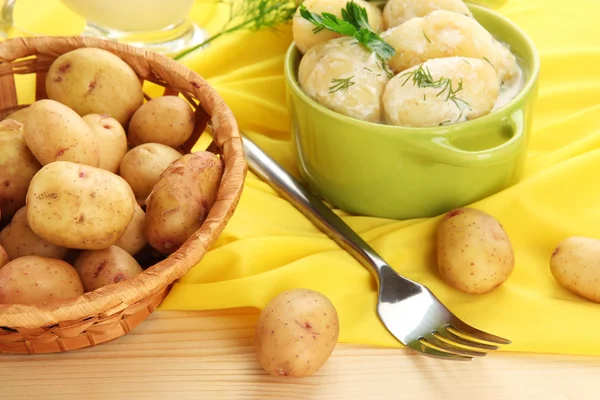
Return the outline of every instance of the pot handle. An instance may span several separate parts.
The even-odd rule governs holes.
[[[521,146],[523,140],[525,140],[525,123],[523,110],[517,110],[508,117],[504,119],[501,123],[507,125],[508,129],[513,133],[510,139],[498,146],[484,150],[470,151],[461,149],[453,145],[450,138],[446,136],[435,136],[427,143],[427,147],[425,155],[427,159],[439,163],[462,167],[482,167],[494,165],[514,156],[518,151],[515,149]]]

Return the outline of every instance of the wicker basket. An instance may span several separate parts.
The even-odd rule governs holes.
[[[80,37],[13,38],[0,43],[0,117],[27,105],[18,104],[14,78],[15,74],[36,74],[35,99],[46,98],[44,79],[52,61],[62,54],[80,47],[95,47],[104,49],[118,55],[134,69],[141,79],[153,82],[165,88],[164,95],[182,94],[189,102],[196,112],[196,128],[192,137],[181,149],[188,153],[208,126],[212,131],[212,142],[207,149],[221,155],[225,163],[224,173],[215,203],[202,227],[177,251],[134,278],[87,293],[71,301],[59,304],[23,305],[0,305],[0,353],[36,354],[68,351],[92,346],[115,339],[128,333],[153,312],[164,298],[173,282],[182,276],[202,259],[210,246],[218,238],[235,209],[241,194],[246,173],[246,164],[243,157],[241,138],[233,115],[221,97],[199,75],[169,58],[126,45],[106,40]]]

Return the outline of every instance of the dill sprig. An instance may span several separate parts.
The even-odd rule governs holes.
[[[436,80],[434,80],[428,67],[424,67],[421,63],[418,68],[400,75],[400,78],[407,76],[402,85],[403,87],[411,78],[414,85],[421,88],[431,88],[440,89],[436,96],[439,97],[443,95],[445,96],[445,101],[449,101],[455,104],[457,108],[461,110],[461,115],[462,117],[462,112],[465,107],[470,109],[470,104],[456,95],[463,89],[463,81],[461,77],[455,89],[453,86],[453,79],[446,77],[441,77]]]
[[[229,6],[230,10],[228,20],[220,31],[199,44],[176,55],[174,59],[179,60],[194,51],[204,46],[222,36],[233,32],[242,30],[257,31],[264,28],[274,28],[291,20],[295,13],[296,7],[293,1],[289,0],[223,0],[218,2]]]
[[[349,90],[347,89],[355,84],[355,82],[351,79],[355,77],[354,76],[354,75],[347,78],[335,78],[331,80],[332,85],[329,88],[329,93],[334,93],[340,91],[344,91]]]
[[[307,9],[303,3],[299,6],[301,16],[315,25],[313,32],[317,33],[324,29],[344,35],[353,37],[368,50],[376,54],[383,64],[395,55],[395,49],[381,38],[372,28],[368,21],[368,16],[366,9],[350,0],[342,10],[342,19],[338,18],[336,15],[324,12],[320,15],[312,12]]]

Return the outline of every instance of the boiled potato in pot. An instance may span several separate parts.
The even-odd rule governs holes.
[[[56,59],[49,68],[46,79],[46,89],[49,99],[55,100],[69,107],[81,116],[89,114],[107,114],[116,119],[120,124],[125,125],[134,113],[143,103],[143,93],[141,81],[133,69],[127,63],[117,56],[105,50],[97,48],[79,48],[63,54]]]
[[[362,120],[372,122],[379,122],[382,118],[381,95],[389,77],[383,69],[377,55],[367,50],[353,38],[343,37],[320,43],[311,48],[303,57],[299,66],[298,77],[299,83],[306,94],[324,106],[339,113]]]
[[[133,256],[142,250],[147,245],[147,241],[144,235],[144,229],[145,213],[141,207],[137,204],[135,204],[135,208],[134,215],[125,232],[115,244],[117,246],[123,249]]]
[[[147,102],[138,109],[133,116],[130,122],[127,138],[131,146],[137,146],[146,143],[160,143],[175,148],[185,143],[190,137],[194,129],[195,123],[195,115],[189,104],[183,99],[177,96],[161,96]]]
[[[148,197],[144,227],[145,236],[149,244],[155,249],[164,254],[169,254],[175,251],[195,232],[200,228],[215,202],[224,167],[221,159],[213,153],[203,151],[195,153],[186,154],[170,165],[163,173]]]
[[[470,208],[460,208],[448,212],[441,221],[437,230],[437,261],[439,273],[444,281],[454,288],[464,293],[477,294],[489,292],[504,283],[512,273],[515,262],[514,252],[509,237],[499,222],[492,216],[482,211]]]
[[[99,168],[107,170],[117,174],[122,159],[128,150],[127,138],[124,129],[118,121],[106,114],[88,114],[82,118],[97,139],[99,147]]]
[[[129,253],[117,246],[110,246],[109,248],[101,250],[92,250],[82,251],[76,260],[74,266],[82,282],[85,292],[89,292],[105,286],[117,283],[131,278],[144,271],[137,262]]]
[[[0,231],[0,245],[2,245],[11,259],[15,259],[29,255],[35,255],[43,257],[61,259],[65,258],[70,249],[56,245],[43,239],[34,233],[29,226],[27,219],[27,207],[22,207],[14,216],[10,224]]]
[[[180,158],[183,155],[171,147],[158,143],[147,143],[135,147],[127,152],[120,163],[119,175],[126,180],[132,189],[138,202],[142,206],[146,204],[146,200],[163,171],[174,161]]]
[[[481,25],[473,18],[453,12],[444,10],[436,10],[424,17],[415,17],[387,31],[384,40],[395,49],[395,56],[390,59],[389,64],[394,71],[398,73],[433,58],[439,58],[457,56],[478,58],[490,63],[495,69],[500,81],[508,82],[518,77],[519,69],[515,56],[503,45],[499,42]]]
[[[27,191],[31,180],[38,171],[42,167],[28,147],[23,136],[23,126],[20,122],[12,120],[5,120],[0,123],[0,209],[2,212],[0,219],[1,224],[9,222],[13,216],[19,209],[25,205]]]
[[[105,249],[117,242],[125,232],[134,215],[135,207],[135,197],[128,184],[120,177],[108,171],[85,165],[62,161],[58,161],[45,166],[33,177],[27,196],[27,217],[29,225],[33,232],[42,238],[57,245],[75,249],[90,250]]]
[[[33,304],[74,299],[84,293],[82,284],[74,268],[63,260],[34,256],[26,256],[11,261],[0,269],[0,304]]]
[[[446,10],[462,14],[472,18],[470,10],[462,0],[389,0],[386,3],[382,13],[385,28],[386,30],[399,25],[415,17],[423,17],[436,10]]]
[[[574,236],[562,240],[555,248],[550,259],[550,269],[553,276],[561,286],[582,297],[592,301],[600,303],[600,240],[594,238]]]
[[[23,135],[28,146],[39,162],[43,165],[56,161],[68,161],[97,167],[100,161],[99,144],[97,139],[89,127],[79,115],[67,106],[56,101],[46,99],[37,101],[29,106],[25,119]]]
[[[294,41],[301,53],[306,53],[310,48],[319,43],[322,43],[341,36],[340,34],[324,29],[317,33],[314,32],[315,25],[301,16],[299,7],[293,17],[292,28]],[[306,0],[302,2],[307,9],[314,13],[321,14],[325,12],[330,13],[340,18],[342,17],[342,9],[346,7],[347,0]],[[382,28],[382,20],[381,11],[375,6],[364,0],[354,0],[354,2],[366,10],[369,24],[375,32],[380,32]]]
[[[486,62],[480,59],[461,57],[449,57],[429,60],[422,64],[412,67],[397,75],[388,82],[383,92],[382,101],[386,123],[390,125],[411,126],[418,127],[433,126],[470,120],[487,114],[493,109],[499,94],[499,82],[494,68]]]
[[[329,358],[337,343],[339,335],[339,322],[336,309],[329,299],[321,293],[312,290],[302,289],[293,289],[282,293],[273,298],[261,312],[256,326],[254,343],[257,357],[259,363],[265,371],[272,375],[279,376],[302,377],[311,375],[320,369]]]

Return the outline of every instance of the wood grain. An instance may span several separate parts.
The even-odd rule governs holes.
[[[15,400],[40,398],[49,399],[233,399],[283,399],[287,400],[338,399],[434,399],[451,398],[495,400],[500,399],[597,399],[600,388],[600,358],[567,356],[510,354],[506,353],[492,354],[472,362],[452,362],[430,359],[399,349],[388,349],[339,344],[331,358],[321,370],[312,377],[301,379],[271,377],[263,372],[255,359],[252,345],[253,329],[257,314],[249,310],[233,310],[222,312],[156,312],[130,334],[100,346],[67,353],[30,356],[8,355],[0,356],[0,398]]]

